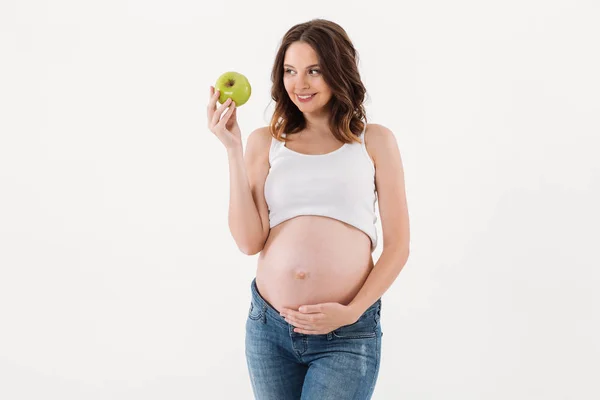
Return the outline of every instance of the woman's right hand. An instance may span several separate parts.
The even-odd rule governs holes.
[[[241,131],[237,121],[235,104],[230,98],[224,103],[217,107],[217,102],[220,95],[220,91],[215,91],[214,87],[210,85],[209,98],[207,109],[208,128],[225,146],[229,150],[237,147],[242,148]],[[228,110],[224,115],[223,112],[229,106]]]

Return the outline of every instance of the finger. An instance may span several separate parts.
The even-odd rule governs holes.
[[[224,110],[229,106],[231,102],[231,98],[228,98],[221,106],[217,108],[217,109],[213,115],[212,120],[212,125],[214,126],[218,124],[220,122],[219,119],[221,119],[221,115],[222,115]]]
[[[296,326],[300,326],[301,325],[305,327],[308,325],[313,325],[313,321],[306,318],[299,318],[294,316],[288,315],[283,319],[289,323]]]
[[[288,320],[290,319],[285,319],[287,323],[288,323],[296,328],[300,329],[311,330],[316,330],[317,328],[313,325],[309,323],[305,323],[294,321]]]
[[[299,312],[304,313],[319,313],[323,311],[322,309],[322,305],[321,304],[318,304],[314,305],[307,305],[299,307]]]
[[[307,334],[311,335],[322,334],[328,333],[317,330],[309,330],[300,328],[296,328],[295,327],[294,332],[299,333]]]
[[[288,313],[287,318],[294,322],[306,324],[313,324],[318,321],[323,319],[324,318],[324,314],[308,314],[310,315],[304,314],[296,313],[294,314],[289,314]]]
[[[282,309],[282,316],[289,316],[295,319],[295,320],[308,321],[313,321],[324,318],[325,314],[320,312],[308,313],[303,313],[290,309],[284,309],[286,308]]]
[[[213,86],[210,86],[210,92],[209,90],[210,95],[209,100],[207,107],[207,112],[209,119],[213,119],[212,118],[214,111],[215,113],[216,103],[220,95],[220,93],[217,89],[216,91]]]
[[[218,125],[226,126],[226,125],[236,108],[235,109],[235,104],[233,101],[232,103],[227,111],[218,123]]]

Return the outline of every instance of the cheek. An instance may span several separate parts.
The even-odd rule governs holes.
[[[331,91],[329,87],[325,82],[323,79],[319,80],[318,85],[315,81],[316,84],[314,86],[318,91],[324,95],[323,97],[325,97],[331,94]]]
[[[321,78],[316,82],[315,83],[319,90],[320,91],[324,93],[330,93],[330,91],[329,87],[325,81]]]
[[[285,90],[289,93],[293,91],[293,83],[288,79],[286,79],[284,78],[283,82]]]

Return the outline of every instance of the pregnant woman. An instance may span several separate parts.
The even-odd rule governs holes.
[[[229,229],[240,250],[249,255],[259,254],[256,276],[250,284],[251,299],[246,327],[245,348],[249,374],[255,398],[261,400],[318,400],[371,399],[378,376],[382,348],[381,297],[393,283],[409,257],[409,223],[402,162],[395,135],[387,128],[378,124],[368,124],[363,103],[366,91],[359,74],[357,53],[345,30],[333,21],[316,19],[294,26],[284,35],[273,66],[271,95],[276,104],[270,125],[256,129],[249,135],[244,153],[235,105],[230,100],[217,107],[218,92],[211,86],[208,108],[208,127],[227,148],[230,171]],[[376,202],[379,208],[383,235],[383,249],[376,265],[371,255],[378,244]]]

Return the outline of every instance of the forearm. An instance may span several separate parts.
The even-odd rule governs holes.
[[[259,213],[253,198],[249,183],[243,155],[243,149],[240,147],[233,149],[228,149],[227,154],[228,154],[230,177],[230,191],[228,221],[230,231],[239,249],[246,254],[250,254],[262,236],[262,224]]]
[[[409,251],[400,247],[384,249],[379,259],[367,278],[360,291],[348,305],[354,311],[354,315],[357,319],[388,290],[395,280],[406,263],[408,259]]]

